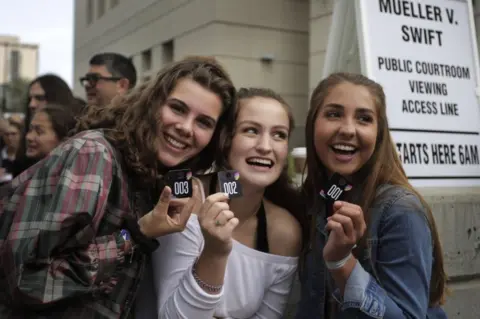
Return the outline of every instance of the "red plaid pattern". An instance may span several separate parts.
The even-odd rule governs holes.
[[[132,214],[128,180],[114,149],[100,131],[87,131],[81,133],[59,146],[46,158],[20,175],[12,183],[10,193],[0,201],[0,318],[7,318],[117,318],[128,318],[145,263],[145,256],[138,255],[134,260],[125,261],[123,242],[120,233],[122,221],[127,214]]]

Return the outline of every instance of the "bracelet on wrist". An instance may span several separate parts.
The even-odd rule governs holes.
[[[353,255],[351,254],[353,253],[349,253],[347,256],[342,259],[338,261],[325,261],[325,264],[328,270],[334,270],[342,268],[349,260]]]
[[[199,277],[196,271],[196,266],[197,262],[196,260],[192,268],[192,273],[193,277],[198,285],[200,285],[198,286],[209,293],[216,294],[217,294],[221,292],[223,285],[219,285],[217,286],[206,283],[201,279]]]

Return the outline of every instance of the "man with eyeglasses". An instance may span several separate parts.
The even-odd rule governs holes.
[[[92,57],[89,62],[90,66],[88,73],[84,76],[80,78],[80,82],[85,89],[88,102],[88,105],[107,106],[116,95],[123,95],[135,86],[137,78],[135,68],[131,60],[121,54],[113,53],[101,53]]]

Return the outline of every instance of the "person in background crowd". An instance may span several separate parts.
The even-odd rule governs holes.
[[[447,318],[440,306],[445,298],[447,277],[444,269],[442,248],[432,212],[423,198],[408,181],[389,131],[386,110],[386,99],[382,86],[361,74],[335,73],[320,82],[313,92],[306,124],[307,174],[302,190],[311,225],[310,244],[311,249],[306,256],[305,268],[301,277],[302,288],[301,299],[298,305],[297,319],[362,318],[382,318],[387,319],[410,318]],[[345,197],[340,200],[326,200],[331,193],[347,183],[353,187],[345,188]],[[342,184],[340,180],[331,189],[330,181],[335,172],[347,179]]]
[[[16,155],[19,147],[20,147],[21,137],[24,129],[23,127],[23,123],[20,123],[10,118],[8,121],[8,125],[3,134],[4,146],[1,151],[1,156],[0,160],[1,162],[1,166],[4,170],[1,175],[8,174],[11,176]]]
[[[83,108],[85,108],[87,106],[87,102],[83,99],[78,97],[74,97],[75,100],[78,104],[79,105]]]
[[[75,105],[75,102],[73,94],[67,83],[59,77],[53,74],[47,74],[40,76],[30,82],[24,122],[25,130],[21,140],[21,144],[18,150],[14,165],[13,166],[13,173],[14,177],[18,175],[36,162],[30,158],[25,155],[26,148],[26,142],[25,138],[29,128],[31,120],[35,111],[48,103],[66,106],[70,107]]]
[[[255,88],[245,88],[238,91],[234,118],[229,121],[219,152],[220,156],[215,166],[235,170],[239,173],[242,190],[242,197],[228,199],[225,194],[220,192],[216,173],[203,177],[206,199],[201,209],[190,218],[185,231],[160,238],[160,248],[153,254],[153,268],[156,293],[158,300],[158,318],[188,318],[209,319],[213,317],[224,318],[281,318],[283,314],[297,269],[298,259],[302,246],[301,212],[297,190],[289,182],[286,167],[289,136],[294,127],[293,116],[289,107],[282,97],[269,89]]]
[[[215,60],[198,57],[178,61],[161,70],[155,79],[124,96],[116,98],[108,108],[92,108],[80,118],[75,131],[79,132],[52,151],[42,160],[14,179],[0,202],[0,318],[52,318],[101,319],[130,318],[137,291],[150,255],[159,246],[156,238],[170,233],[182,231],[191,213],[200,202],[197,187],[193,187],[193,196],[189,199],[171,199],[171,191],[158,177],[175,168],[188,167],[195,171],[211,167],[219,142],[220,132],[235,102],[236,91],[229,76]]]
[[[0,112],[0,150],[4,148],[5,146],[4,140],[4,136],[7,131],[9,124],[6,118]],[[4,183],[9,181],[10,178],[7,177],[6,179],[3,177],[6,173],[5,169],[4,168],[0,168],[0,185]],[[2,181],[2,179],[5,179],[5,181]],[[1,164],[1,159],[0,162]]]
[[[79,105],[75,104],[71,106],[67,106],[51,104],[47,104],[36,111],[30,124],[30,129],[26,136],[26,156],[35,162],[40,160],[47,156],[49,153],[68,137],[70,132],[75,128],[77,121],[76,119],[82,110]]]
[[[0,112],[0,148],[3,148],[4,144],[3,137],[3,135],[6,131],[9,125],[8,121]]]
[[[90,66],[89,70],[80,80],[81,85],[85,88],[88,106],[97,106],[104,107],[110,104],[113,98],[118,95],[124,95],[130,90],[135,87],[137,79],[136,70],[131,60],[117,53],[101,53],[92,57],[89,62]]]
[[[20,116],[22,115],[16,114],[12,114],[8,119],[8,121],[17,123],[23,126],[24,126],[25,122],[24,121],[24,117]]]
[[[77,97],[75,97],[76,104],[78,105],[80,112],[78,116],[80,116],[85,115],[88,110],[87,106],[87,102],[81,98]]]
[[[61,105],[73,105],[75,100],[72,91],[66,82],[59,77],[53,74],[45,74],[34,79],[29,86],[29,90],[27,110],[25,120],[25,125],[27,130],[34,112],[36,109],[49,103]]]

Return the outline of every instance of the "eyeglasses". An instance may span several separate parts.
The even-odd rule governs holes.
[[[84,87],[88,85],[88,86],[95,87],[98,81],[101,80],[107,81],[111,81],[115,82],[121,80],[121,77],[107,77],[101,76],[98,74],[93,73],[89,73],[85,75],[86,76],[80,78],[79,80],[82,86]]]

